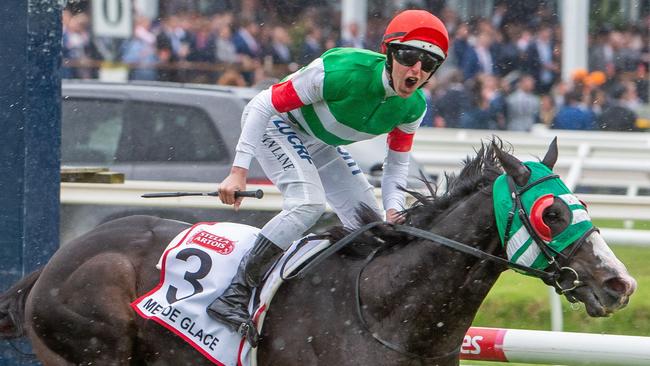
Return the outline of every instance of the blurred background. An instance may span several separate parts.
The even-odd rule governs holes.
[[[587,14],[574,14],[574,20],[563,26],[561,0],[499,0],[479,1],[459,0],[380,0],[356,1],[312,0],[287,1],[249,0],[148,0],[114,1],[70,0],[63,11],[63,77],[112,81],[149,80],[241,86],[266,86],[303,66],[331,47],[359,47],[377,51],[388,20],[397,12],[409,8],[424,8],[439,16],[447,26],[452,41],[448,60],[425,88],[429,101],[429,111],[424,126],[529,131],[536,125],[562,129],[639,131],[648,128],[648,67],[650,60],[650,0],[594,0],[588,2]],[[583,24],[589,31],[579,45],[585,49],[586,63],[563,65],[563,40]]]

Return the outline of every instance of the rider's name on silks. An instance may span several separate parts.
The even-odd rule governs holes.
[[[240,352],[242,340],[240,336],[221,324],[210,319],[205,310],[216,294],[222,293],[229,284],[244,253],[249,250],[259,230],[250,226],[230,223],[200,223],[182,232],[170,243],[162,258],[161,279],[157,287],[133,302],[131,306],[142,317],[155,321],[179,336],[217,365],[235,366],[239,363],[248,364],[248,354]]]

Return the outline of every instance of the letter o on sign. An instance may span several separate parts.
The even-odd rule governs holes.
[[[108,24],[115,26],[120,24],[120,22],[123,16],[124,9],[122,6],[122,1],[118,0],[102,0],[102,12],[104,17],[104,21]]]
[[[125,38],[131,37],[133,24],[132,5],[132,0],[92,0],[92,11],[93,31],[95,35],[104,37]]]

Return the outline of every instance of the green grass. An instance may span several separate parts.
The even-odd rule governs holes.
[[[539,280],[510,271],[506,271],[500,278],[484,302],[474,322],[475,326],[485,326],[541,330],[550,330],[550,311],[548,287]],[[565,331],[578,332],[619,334],[647,336],[650,332],[650,265],[650,250],[634,247],[613,246],[612,250],[627,267],[632,276],[637,280],[638,288],[627,307],[607,318],[592,318],[587,315],[582,305],[577,310],[571,309],[571,304],[562,297],[562,302]]]
[[[593,223],[598,227],[605,228],[626,228],[625,224],[627,220],[633,225],[628,229],[645,230],[650,230],[650,221],[642,220],[629,220],[607,219],[592,219]]]
[[[483,303],[474,322],[474,326],[539,330],[551,330],[548,287],[539,280],[507,270],[500,278]],[[587,315],[582,305],[577,309],[572,309],[570,304],[563,296],[562,301],[564,324],[564,331],[578,332],[646,336],[650,335],[650,249],[620,246],[612,246],[612,250],[625,265],[630,273],[637,281],[638,287],[628,306],[607,318],[592,318]],[[462,361],[462,365],[497,365],[501,363],[489,362]],[[516,364],[506,363],[511,366]]]

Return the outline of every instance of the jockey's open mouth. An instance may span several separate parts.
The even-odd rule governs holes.
[[[418,84],[418,78],[414,77],[407,77],[405,81],[405,85],[409,88],[411,88]]]

